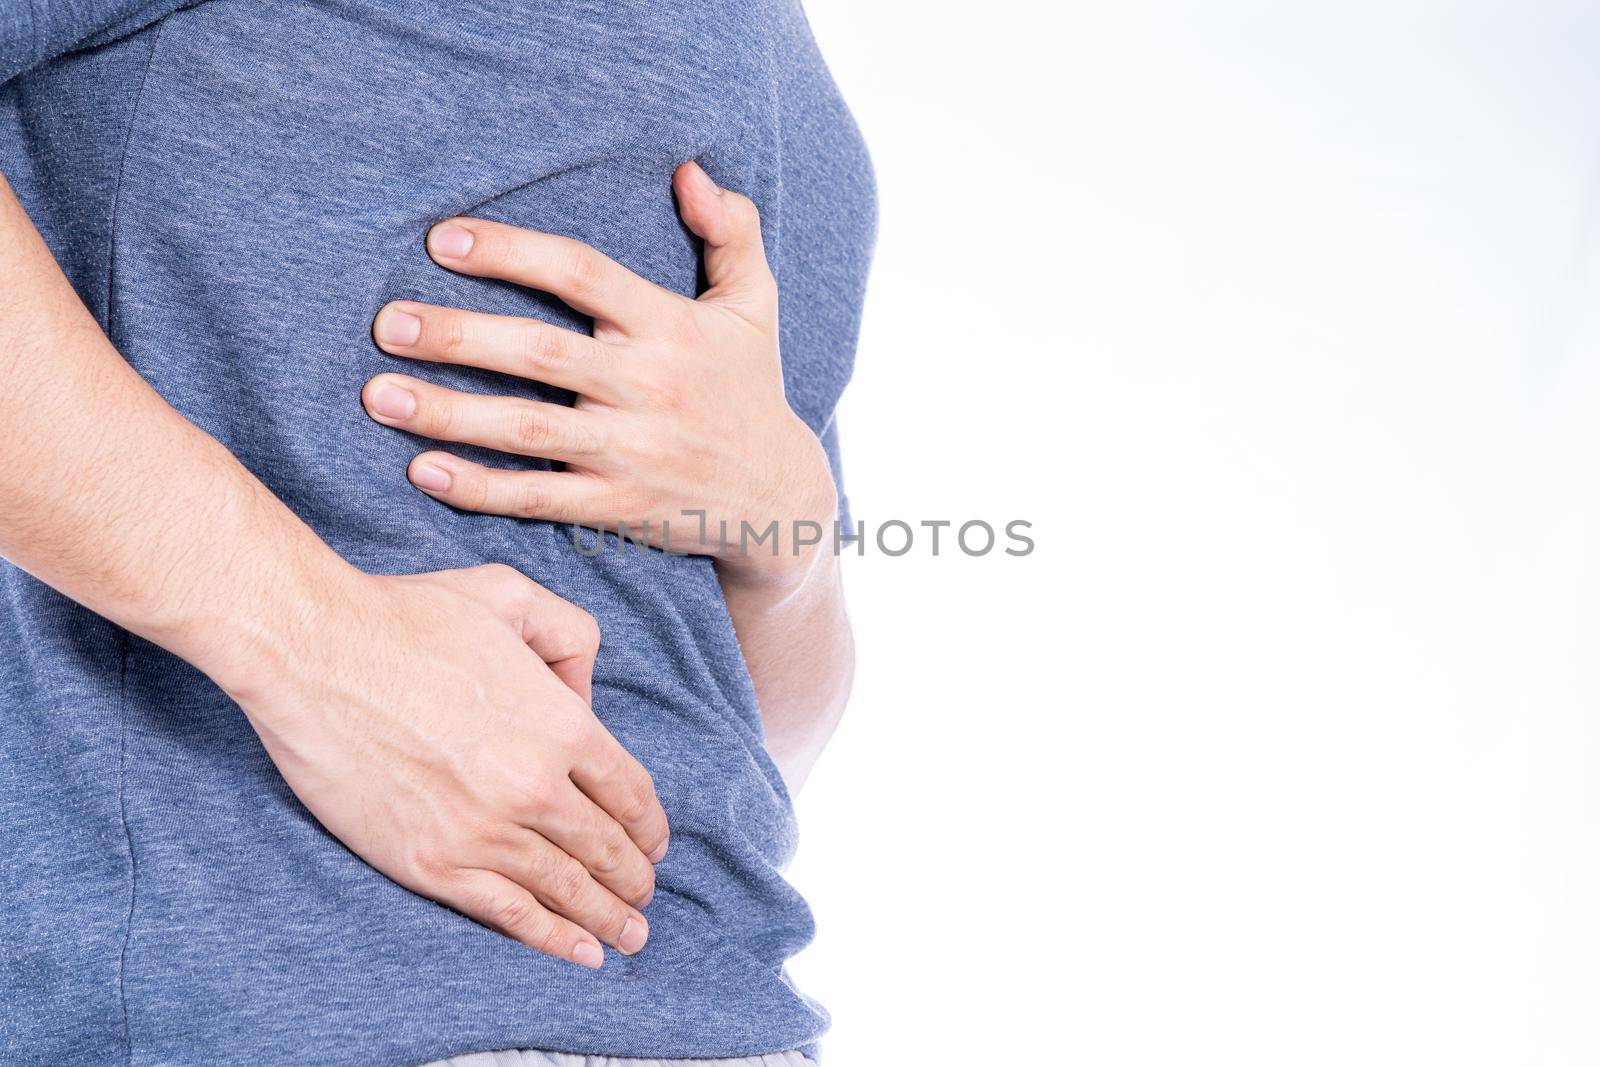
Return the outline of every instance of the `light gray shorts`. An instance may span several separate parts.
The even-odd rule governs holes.
[[[468,1054],[434,1062],[424,1067],[816,1067],[816,1063],[796,1051],[734,1059],[656,1059],[618,1058],[525,1050],[508,1050]]]

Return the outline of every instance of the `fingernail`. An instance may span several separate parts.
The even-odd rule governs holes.
[[[384,309],[379,315],[375,324],[375,335],[380,344],[403,346],[413,345],[419,339],[422,327],[420,318],[407,312],[391,309]]]
[[[392,384],[385,383],[377,387],[370,396],[369,407],[374,414],[390,419],[401,420],[410,418],[416,411],[416,400],[412,393]]]
[[[420,463],[414,465],[410,473],[411,481],[419,488],[433,492],[443,492],[449,489],[451,484],[451,477],[449,472],[438,466],[430,463]]]
[[[631,955],[643,948],[648,938],[648,927],[641,919],[628,918],[618,939],[618,949],[624,953]]]
[[[579,965],[597,970],[602,967],[604,960],[603,951],[594,943],[583,941],[576,944],[571,953],[571,960]]]
[[[659,863],[667,855],[670,839],[661,842],[647,857],[652,863]]]
[[[428,247],[433,256],[451,259],[458,259],[468,255],[474,240],[473,234],[465,228],[449,223],[445,223],[431,229],[428,239]]]
[[[697,161],[690,160],[689,163],[691,167],[695,182],[701,186],[703,191],[707,191],[715,195],[721,195],[722,190],[713,181]]]

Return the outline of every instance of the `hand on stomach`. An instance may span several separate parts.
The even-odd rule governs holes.
[[[589,967],[602,966],[601,941],[629,954],[643,948],[649,928],[639,911],[654,893],[653,864],[666,855],[669,828],[648,774],[595,717],[587,699],[599,635],[594,619],[507,566],[493,565],[389,578],[347,569],[304,615],[288,640],[268,640],[227,658],[249,666],[213,675],[244,710],[289,786],[325,827],[365,861],[398,883],[548,954]]]
[[[724,582],[782,586],[802,578],[815,556],[814,547],[790,536],[801,521],[824,527],[836,515],[836,492],[822,443],[786,402],[778,336],[778,292],[765,257],[757,209],[749,199],[717,188],[696,164],[686,162],[673,176],[680,212],[689,228],[703,239],[708,290],[696,301],[665,290],[578,241],[479,219],[448,219],[430,232],[427,249],[440,266],[473,276],[495,278],[551,293],[594,320],[593,337],[527,318],[483,314],[404,301],[388,304],[376,317],[373,336],[386,352],[411,359],[476,367],[550,384],[578,394],[574,406],[456,391],[396,372],[377,375],[363,388],[363,404],[375,421],[424,436],[559,462],[562,471],[495,470],[440,450],[414,457],[407,473],[417,488],[456,508],[624,532],[659,548],[714,557]]]

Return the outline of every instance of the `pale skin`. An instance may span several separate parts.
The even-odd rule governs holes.
[[[180,416],[124,362],[73,290],[2,177],[0,181],[0,471],[0,555],[87,607],[196,665],[238,703],[291,788],[333,835],[387,877],[534,948],[582,966],[601,967],[604,944],[629,954],[645,947],[654,867],[669,849],[669,827],[647,772],[607,731],[590,707],[590,675],[601,636],[593,619],[505,564],[398,577],[363,574],[343,561],[218,443]],[[554,518],[605,527],[622,513],[709,507],[731,516],[831,517],[832,489],[819,447],[782,400],[775,299],[752,204],[713,186],[690,164],[673,179],[687,225],[704,237],[712,290],[696,303],[596,267],[608,261],[572,242],[472,220],[454,220],[477,238],[465,258],[441,257],[442,223],[429,245],[443,266],[540,287],[597,316],[591,353],[608,352],[584,371],[576,344],[565,363],[547,328],[519,320],[476,321],[486,333],[470,333],[465,313],[416,307],[424,327],[414,346],[384,345],[401,356],[476,364],[562,385],[551,373],[616,372],[586,380],[574,418],[595,416],[594,442],[625,428],[629,448],[598,449],[543,479],[584,479],[590,494],[496,477],[440,452],[413,461],[411,479],[423,487],[425,462],[451,472],[451,486],[431,493],[454,506]],[[841,714],[853,664],[835,557],[815,550],[769,560],[718,558],[718,571],[760,702],[772,755],[793,788],[800,784]],[[439,437],[527,452],[542,413],[513,420],[522,435],[494,440],[495,400],[430,392],[419,380],[384,374],[362,393],[374,417]],[[436,418],[443,399],[465,418],[412,424],[379,414],[377,391],[403,382],[419,398],[413,419]],[[629,359],[644,347],[695,381],[678,391],[635,375]],[[730,457],[771,454],[772,467],[742,469]],[[462,344],[432,346],[451,330],[460,322]],[[374,327],[380,339],[398,309],[391,304]],[[536,453],[556,460],[553,435]]]

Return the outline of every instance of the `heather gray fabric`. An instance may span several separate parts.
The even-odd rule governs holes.
[[[672,1060],[604,1057],[545,1052],[534,1050],[505,1050],[493,1052],[477,1053],[435,1062],[424,1067],[814,1067],[814,1062],[798,1052],[791,1052],[734,1059],[678,1059]]]
[[[675,833],[652,906],[648,950],[591,973],[537,954],[388,882],[323,831],[285,787],[239,711],[197,671],[75,606],[11,567],[0,567],[0,1055],[4,1063],[209,1063],[217,1048],[253,1065],[413,1063],[495,1048],[558,1048],[610,1056],[735,1057],[809,1047],[826,1027],[825,1012],[791,985],[783,965],[813,934],[809,909],[779,874],[794,845],[793,810],[764,748],[753,694],[709,563],[657,553],[582,557],[562,527],[453,512],[407,486],[403,469],[423,442],[369,421],[357,402],[362,381],[394,363],[370,344],[369,320],[385,300],[405,297],[585,325],[552,300],[435,268],[421,247],[429,223],[461,211],[588,240],[662,286],[696,292],[699,249],[677,220],[667,180],[678,161],[697,157],[717,181],[755,197],[780,288],[789,399],[838,459],[831,417],[851,364],[874,219],[869,162],[794,0],[487,0],[441,5],[420,0],[159,0],[0,0],[0,163],[84,298],[128,360],[179,409],[223,442],[353,564],[391,574],[506,561],[594,613],[605,635],[594,678],[596,712],[653,773]],[[557,395],[481,372],[418,364],[403,368],[460,388]]]

